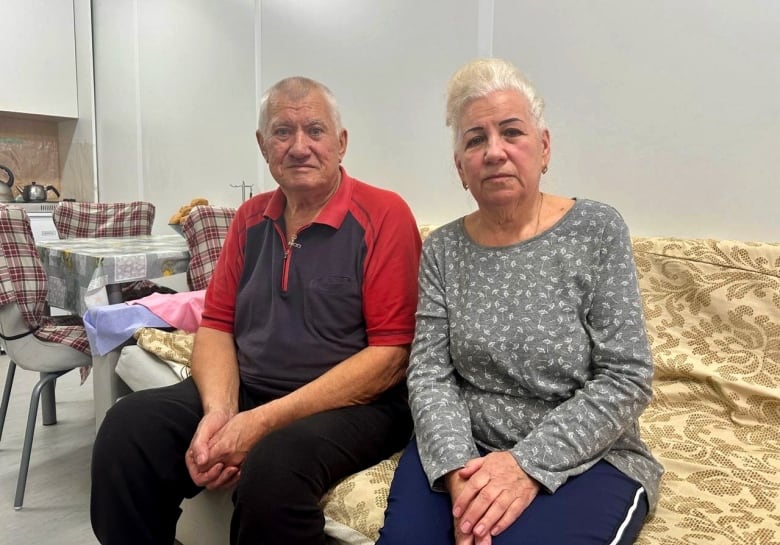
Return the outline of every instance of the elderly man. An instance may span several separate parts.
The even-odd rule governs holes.
[[[338,480],[377,462],[406,445],[412,429],[404,382],[409,348],[414,329],[420,238],[411,211],[399,196],[351,178],[340,165],[348,144],[334,96],[323,84],[298,76],[277,82],[261,100],[257,141],[279,188],[250,199],[237,210],[207,293],[203,316],[192,356],[192,377],[172,387],[137,392],[121,400],[108,413],[97,436],[93,454],[91,507],[94,532],[102,544],[173,544],[180,502],[203,490],[235,486],[231,542],[239,544],[325,544],[324,517],[318,504],[322,495]]]

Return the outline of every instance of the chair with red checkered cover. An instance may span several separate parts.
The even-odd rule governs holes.
[[[141,201],[102,203],[62,201],[55,208],[51,216],[60,239],[84,237],[100,238],[109,237],[125,237],[151,235],[156,209],[152,203]],[[162,287],[149,280],[140,280],[122,284],[123,300],[137,299],[156,291],[172,291]]]
[[[190,212],[182,224],[182,231],[187,241],[190,254],[190,260],[187,275],[187,283],[191,290],[201,290],[207,287],[217,261],[230,224],[236,212],[236,208],[231,208],[215,206],[196,206]]]
[[[0,409],[0,439],[8,407],[16,367],[41,374],[40,379],[33,388],[14,503],[15,510],[22,507],[39,402],[44,393],[42,411],[44,425],[56,424],[54,393],[57,378],[74,369],[82,368],[84,379],[91,363],[90,349],[81,318],[74,316],[47,316],[46,311],[47,278],[36,249],[27,213],[21,208],[0,204],[0,336],[10,359]]]
[[[123,237],[145,235],[151,234],[155,215],[155,207],[152,203],[140,201],[108,203],[76,202],[62,201],[54,209],[52,217],[54,224],[60,238],[93,237]]]

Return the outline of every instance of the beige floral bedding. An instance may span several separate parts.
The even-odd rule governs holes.
[[[634,248],[655,363],[654,400],[641,419],[643,437],[666,468],[657,512],[641,532],[638,545],[727,544],[780,545],[780,333],[780,244],[662,239],[635,239]]]

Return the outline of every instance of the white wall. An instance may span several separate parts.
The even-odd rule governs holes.
[[[264,88],[285,75],[304,74],[326,82],[339,98],[351,141],[344,164],[352,175],[403,194],[421,222],[440,223],[474,208],[451,167],[450,138],[443,123],[444,91],[448,77],[463,61],[490,52],[516,62],[537,84],[548,103],[547,117],[552,130],[553,162],[544,182],[548,191],[613,203],[627,219],[634,234],[780,240],[780,224],[776,212],[780,189],[780,81],[775,58],[780,48],[780,4],[772,0],[700,0],[647,2],[552,0],[454,0],[371,2],[356,0],[233,0],[213,3],[207,0],[110,1],[94,0],[98,151],[101,200],[144,197],[158,204],[158,226],[186,199],[202,195],[221,204],[237,204],[241,192],[226,186],[244,179],[270,189],[275,185],[259,160],[253,136],[257,97]]]
[[[99,192],[101,201],[139,199],[152,201],[157,207],[155,232],[170,232],[165,225],[169,217],[182,205],[197,197],[205,197],[213,204],[235,206],[241,202],[241,192],[229,184],[250,183],[258,179],[258,155],[255,139],[255,0],[169,0],[116,2],[112,0],[94,0],[96,96]]]
[[[444,83],[454,69],[478,53],[477,4],[472,0],[396,0],[392,2],[366,2],[362,0],[333,0],[326,2],[311,0],[263,0],[262,5],[261,82],[263,88],[288,75],[305,75],[320,80],[330,87],[339,101],[344,125],[349,131],[349,143],[344,165],[350,174],[370,183],[397,191],[408,201],[420,222],[441,223],[472,208],[472,204],[463,191],[453,167],[449,136],[444,126]],[[266,188],[274,185],[266,173]]]
[[[523,2],[496,0],[494,54],[516,62],[535,82],[548,102],[547,115],[552,134],[553,158],[545,182],[552,192],[594,198],[614,204],[624,214],[634,234],[769,240],[780,241],[780,62],[780,3],[773,0],[707,0],[624,2],[618,0]]]
[[[97,194],[96,181],[96,155],[94,125],[94,110],[93,65],[91,0],[73,0],[74,22],[75,26],[76,62],[75,68],[78,84],[78,119],[62,121],[58,123],[60,169],[61,173],[61,197],[89,201],[95,200]]]

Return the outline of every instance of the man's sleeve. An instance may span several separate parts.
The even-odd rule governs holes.
[[[204,308],[200,325],[232,334],[237,288],[244,261],[245,226],[245,217],[240,208],[231,223],[218,261],[207,289],[205,297]]]
[[[417,302],[417,278],[420,258],[421,240],[417,224],[407,204],[398,195],[393,195],[382,206],[385,212],[379,219],[370,217],[376,231],[373,238],[366,241],[369,247],[365,266],[363,290],[363,306],[369,345],[390,346],[410,344],[414,335],[415,314]]]

